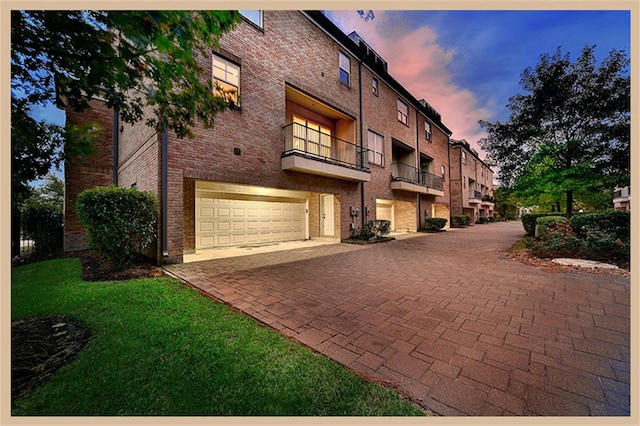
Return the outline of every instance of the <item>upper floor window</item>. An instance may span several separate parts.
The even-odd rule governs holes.
[[[368,133],[368,144],[369,152],[368,157],[369,163],[384,165],[383,137],[383,136],[369,130]]]
[[[425,121],[425,136],[426,140],[431,140],[431,124]]]
[[[408,125],[408,106],[404,102],[399,99],[397,100],[398,120],[399,121],[403,123],[403,124]]]
[[[444,181],[446,169],[445,165],[442,165],[441,168],[441,175]]]
[[[231,105],[239,106],[240,78],[240,66],[221,57],[213,53],[213,69],[214,91],[215,94],[225,98]]]
[[[239,10],[239,13],[245,18],[256,25],[257,26],[261,28],[263,28],[263,11],[261,10]]]
[[[466,152],[462,151],[462,163],[465,164],[466,164]]]
[[[374,77],[372,77],[372,91],[374,95],[378,96],[378,79]]]
[[[339,52],[339,74],[340,82],[347,86],[350,86],[350,58],[342,52]]]

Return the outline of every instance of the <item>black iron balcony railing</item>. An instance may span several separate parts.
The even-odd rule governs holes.
[[[423,171],[405,163],[394,162],[392,165],[392,179],[397,180],[401,180],[430,188],[433,188],[442,191],[443,189],[443,181],[442,177],[425,171]]]
[[[368,149],[361,148],[360,146],[298,123],[290,123],[284,127],[284,147],[283,156],[298,153],[321,160],[346,166],[361,169],[368,169]]]
[[[483,194],[481,199],[484,203],[485,202],[495,203],[495,198],[487,194],[484,195]]]
[[[480,200],[482,197],[481,191],[471,190],[469,192],[469,198],[472,199],[476,199]]]
[[[443,177],[427,172],[423,171],[419,174],[421,179],[420,182],[427,187],[436,189],[442,191],[443,189]]]

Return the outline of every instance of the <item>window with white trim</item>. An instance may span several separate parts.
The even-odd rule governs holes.
[[[369,151],[368,157],[369,163],[384,165],[384,143],[383,136],[374,132],[370,130],[368,132],[368,145]]]
[[[240,66],[221,57],[213,53],[213,69],[212,76],[214,84],[214,93],[226,99],[229,104],[239,106],[240,78]]]
[[[441,175],[443,180],[445,179],[446,169],[445,165],[441,165]]]
[[[462,163],[465,164],[466,164],[466,152],[462,151]]]
[[[372,91],[375,96],[378,96],[379,92],[378,81],[378,79],[374,77],[372,77]]]
[[[430,141],[431,139],[431,125],[429,122],[425,121],[425,136],[426,140]]]
[[[404,102],[399,99],[397,101],[398,121],[402,122],[403,124],[408,125],[408,106]]]
[[[347,86],[350,86],[350,58],[342,52],[339,52],[339,74],[340,82]]]
[[[263,28],[263,11],[261,10],[239,10],[239,13],[245,18],[257,26],[261,28]]]

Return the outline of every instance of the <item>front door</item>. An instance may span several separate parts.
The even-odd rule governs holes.
[[[321,202],[321,236],[334,236],[334,230],[335,226],[334,217],[334,195],[330,194],[323,194],[320,196]]]

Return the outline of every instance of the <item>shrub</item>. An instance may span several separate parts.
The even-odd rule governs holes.
[[[544,232],[540,233],[536,239],[530,238],[527,239],[528,245],[534,255],[541,258],[556,257],[583,257],[583,248],[582,241],[575,235],[566,219],[562,220],[542,220]]]
[[[441,218],[426,218],[425,221],[424,230],[430,232],[437,232],[443,229],[447,223],[447,219]]]
[[[63,226],[62,215],[59,209],[52,205],[34,202],[30,202],[22,209],[21,222],[24,237],[34,241],[34,253],[39,256],[56,253],[62,249],[63,243]]]
[[[618,260],[627,261],[630,256],[630,213],[625,211],[606,211],[602,212],[588,213],[574,216],[570,221],[573,230],[584,242],[584,248],[590,258],[596,260]]]
[[[361,228],[355,229],[352,233],[352,238],[362,240],[368,241],[377,238],[381,238],[386,235],[390,232],[390,220],[373,220],[365,223]]]
[[[534,232],[535,236],[543,235],[547,233],[549,229],[559,224],[568,224],[566,217],[560,216],[545,216],[541,217],[538,217],[536,221],[536,225],[534,228]]]
[[[484,224],[488,222],[488,218],[486,217],[479,217],[477,223],[482,224]]]
[[[586,213],[573,216],[570,221],[571,227],[578,236],[586,238],[588,233],[587,229],[597,229],[618,239],[628,242],[630,241],[630,212],[626,211],[610,211]]]
[[[563,213],[530,213],[522,216],[521,219],[525,230],[528,236],[533,237],[535,233],[536,220],[540,217],[557,216],[561,216],[565,217],[566,215]]]
[[[451,227],[455,228],[459,228],[464,227],[470,225],[470,217],[467,215],[459,215],[455,216],[451,216]]]
[[[76,206],[78,218],[87,229],[90,248],[104,254],[108,259],[112,261],[116,269],[121,269],[132,264],[138,254],[142,253],[154,241],[156,233],[156,220],[157,210],[155,198],[152,194],[138,191],[134,188],[121,188],[113,186],[98,187],[84,191],[78,196]]]
[[[488,222],[491,223],[496,222],[496,218],[495,216],[491,216],[487,218]]]

